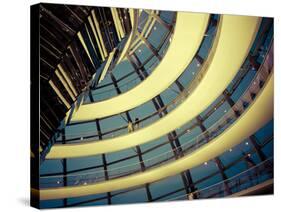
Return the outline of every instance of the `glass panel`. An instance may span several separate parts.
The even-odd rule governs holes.
[[[154,183],[150,184],[150,187],[153,198],[156,198],[166,193],[179,189],[183,187],[183,184],[182,179],[180,175],[176,175]]]
[[[131,203],[146,202],[147,200],[146,192],[145,188],[142,188],[132,191],[117,195],[113,197],[112,198],[112,203],[115,204],[119,204],[126,203],[124,204]]]

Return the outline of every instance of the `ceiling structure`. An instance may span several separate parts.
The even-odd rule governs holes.
[[[40,190],[33,188],[32,192],[39,195],[41,200],[40,207],[46,208],[85,205],[99,205],[136,202],[148,202],[183,199],[195,199],[265,193],[272,193],[273,176],[273,20],[269,18],[150,10],[109,8],[42,4],[40,14],[42,31],[41,38],[41,103],[43,109],[41,113],[40,168]]]

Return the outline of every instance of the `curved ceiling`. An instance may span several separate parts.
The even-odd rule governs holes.
[[[148,78],[134,88],[122,94],[107,100],[96,103],[81,105],[79,109],[73,114],[71,122],[85,121],[105,117],[127,111],[148,101],[163,91],[178,78],[192,60],[201,43],[208,24],[209,15],[205,14],[179,12],[177,15],[177,19],[174,33],[172,41],[166,53],[165,57]],[[150,91],[145,93],[144,91]]]
[[[124,189],[149,183],[177,174],[185,170],[190,169],[207,161],[221,154],[227,150],[238,144],[256,131],[270,120],[272,119],[273,113],[273,90],[274,84],[273,73],[263,89],[256,98],[255,100],[246,111],[233,125],[212,141],[190,154],[182,158],[170,163],[142,173],[98,183],[84,186],[73,186],[57,188],[45,189],[40,189],[40,200],[57,199],[83,196]],[[32,192],[38,193],[37,189]],[[259,109],[263,108],[262,113]],[[252,121],[254,118],[255,122]]]
[[[46,158],[51,159],[59,158],[80,157],[94,155],[122,150],[128,148],[148,142],[161,136],[181,126],[199,114],[211,104],[223,91],[228,85],[237,73],[248,54],[259,27],[260,19],[255,17],[224,15],[222,18],[221,28],[217,40],[216,48],[212,50],[213,57],[211,61],[207,61],[206,68],[206,73],[200,83],[186,100],[182,103],[170,113],[164,117],[150,125],[144,128],[129,134],[110,139],[104,140],[100,142],[91,142],[75,144],[57,144],[52,147]]]

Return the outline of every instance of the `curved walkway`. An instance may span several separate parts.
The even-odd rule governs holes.
[[[118,151],[148,142],[158,138],[179,127],[189,121],[209,106],[223,91],[231,81],[239,70],[248,53],[259,27],[260,19],[255,17],[248,17],[226,15],[222,17],[222,23],[221,32],[217,32],[219,37],[216,42],[217,47],[211,50],[214,57],[206,65],[207,72],[200,83],[185,101],[182,103],[170,113],[161,119],[146,127],[132,133],[99,142],[90,142],[75,144],[57,144],[52,147],[46,159],[81,157]]]
[[[238,119],[236,123],[229,128],[223,133],[212,141],[205,145],[201,148],[186,156],[173,162],[151,170],[138,174],[89,185],[81,186],[73,186],[40,190],[40,200],[57,199],[75,197],[90,195],[101,193],[109,192],[141,185],[157,181],[167,177],[175,175],[183,171],[197,166],[221,154],[227,150],[238,144],[256,131],[273,118],[273,95],[274,79],[272,73],[264,88],[253,103],[242,116]],[[263,108],[263,112],[261,113],[261,108]],[[39,191],[33,190],[35,193]]]
[[[131,109],[146,102],[156,96],[168,87],[172,83],[174,82],[192,60],[203,39],[206,27],[208,26],[209,15],[203,14],[178,12],[177,19],[173,38],[171,43],[164,58],[149,77],[143,82],[132,89],[116,97],[96,103],[81,105],[78,111],[74,113],[71,121],[74,122],[85,121],[105,117],[123,112]]]

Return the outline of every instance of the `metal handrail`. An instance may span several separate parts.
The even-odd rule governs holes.
[[[163,153],[149,159],[143,161],[143,163],[146,163],[146,169],[153,167],[155,163],[158,165],[166,163],[172,159],[174,159],[174,153],[180,150],[183,156],[188,154],[219,135],[225,128],[230,126],[237,118],[238,120],[237,111],[241,114],[247,109],[249,104],[255,100],[259,92],[264,86],[259,83],[261,82],[265,83],[269,76],[273,67],[273,46],[271,45],[269,52],[265,58],[264,62],[260,67],[256,75],[245,92],[235,104],[232,108],[232,110],[228,111],[222,118],[205,131],[200,134],[196,137],[186,142],[179,147],[169,151]],[[73,181],[74,185],[92,183],[100,181],[105,178],[103,169],[97,171],[80,174],[67,175],[65,177],[78,177],[78,179],[70,180],[68,178],[68,183]],[[113,174],[108,174],[111,178],[114,177],[115,178],[134,173],[140,172],[140,162],[107,170],[107,173],[114,172],[118,169],[118,172]],[[41,179],[46,179],[63,178],[65,175],[54,175],[56,176],[41,177]],[[179,135],[179,137],[187,133],[188,133],[185,128]],[[165,159],[160,161],[160,162],[151,163],[151,162],[159,159],[160,157]],[[129,167],[133,167],[133,169],[128,170],[121,172],[121,170]],[[88,177],[93,175],[95,177]],[[51,182],[47,182],[48,185]],[[244,104],[246,101],[247,105]],[[208,139],[205,137],[208,136]]]
[[[227,179],[214,184],[199,190],[192,192],[188,194],[180,195],[176,197],[170,198],[164,201],[170,201],[189,198],[191,199],[196,196],[198,198],[204,198],[217,197],[217,195],[227,196],[232,195],[236,193],[259,184],[269,179],[273,179],[273,156],[246,170]],[[228,193],[225,188],[226,183],[231,192],[232,193]]]

